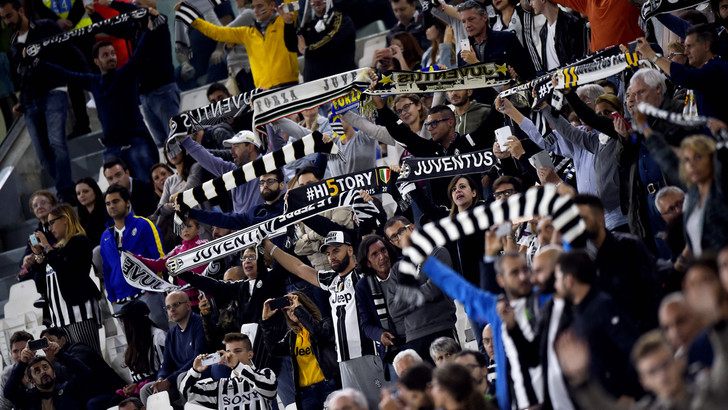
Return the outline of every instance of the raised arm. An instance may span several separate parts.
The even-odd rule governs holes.
[[[263,242],[264,247],[279,264],[289,272],[312,284],[317,287],[320,287],[317,270],[303,263],[301,260],[294,256],[287,253],[273,244],[267,237]]]
[[[396,140],[391,136],[385,127],[371,122],[365,118],[350,111],[348,111],[342,115],[343,120],[358,129],[371,138],[385,144],[393,146],[397,144]]]

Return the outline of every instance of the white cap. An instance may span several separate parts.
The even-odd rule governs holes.
[[[230,147],[234,144],[239,143],[251,143],[260,149],[261,147],[261,142],[259,138],[256,134],[250,131],[244,130],[239,132],[232,138],[223,141],[223,147]]]

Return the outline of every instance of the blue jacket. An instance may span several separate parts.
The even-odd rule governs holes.
[[[129,285],[124,278],[121,268],[120,255],[116,247],[115,231],[113,221],[107,223],[108,227],[101,236],[100,251],[103,261],[104,278],[108,299],[112,302],[139,294],[141,290]],[[125,229],[122,244],[122,249],[146,258],[157,259],[164,256],[164,250],[156,226],[148,219],[130,213],[125,219]]]
[[[506,363],[506,356],[501,333],[501,321],[496,311],[497,295],[479,289],[449,267],[435,258],[428,258],[426,262],[422,265],[422,269],[437,286],[447,295],[463,304],[465,311],[469,317],[475,318],[479,322],[484,324],[491,323],[496,363]],[[500,408],[506,409],[511,408],[508,381],[508,377],[505,366],[498,365],[496,369],[496,394]]]
[[[207,352],[207,346],[202,319],[198,314],[191,312],[189,320],[184,331],[181,331],[177,324],[167,332],[167,336],[165,342],[164,356],[161,367],[158,372],[158,378],[166,379],[176,383],[178,375],[189,370],[192,366],[195,358],[199,355]],[[205,377],[209,376],[209,372],[205,372]]]
[[[724,107],[724,99],[727,92],[728,94],[728,62],[720,57],[715,57],[699,68],[689,67],[672,62],[670,66],[670,79],[677,85],[694,90],[699,115],[717,118],[724,122],[728,122],[728,115]]]

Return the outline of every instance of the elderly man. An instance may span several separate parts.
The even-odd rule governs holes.
[[[324,407],[330,410],[366,410],[368,407],[366,399],[362,393],[352,388],[344,388],[344,389],[336,391],[329,396]]]
[[[161,367],[158,372],[158,380],[147,384],[141,389],[140,396],[145,405],[149,396],[160,391],[168,391],[171,402],[176,400],[181,396],[178,387],[186,372],[192,367],[194,361],[197,356],[207,351],[202,318],[191,310],[189,296],[181,290],[170,293],[165,300],[165,308],[171,321],[175,322],[175,326],[168,331],[165,343],[164,356]]]
[[[723,109],[725,96],[728,91],[728,62],[718,55],[719,41],[713,27],[707,24],[701,24],[690,27],[686,32],[685,43],[686,53],[690,66],[686,66],[673,62],[659,53],[655,52],[644,38],[639,38],[636,50],[645,58],[653,62],[678,85],[694,90],[698,113],[700,115],[717,118],[724,122],[728,122],[728,113]]]
[[[685,356],[687,360],[687,368],[689,376],[695,376],[699,371],[711,367],[713,360],[713,350],[708,339],[707,334],[703,331],[706,326],[704,319],[695,314],[688,304],[683,293],[675,292],[665,296],[661,302],[658,313],[659,323],[667,341],[672,346],[676,356]]]
[[[673,186],[668,186],[659,190],[655,196],[655,205],[665,223],[670,223],[682,215],[682,210],[685,194],[680,188]]]

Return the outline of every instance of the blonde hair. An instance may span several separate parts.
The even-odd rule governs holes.
[[[683,153],[686,148],[692,150],[709,158],[712,169],[713,163],[713,156],[716,150],[716,145],[715,141],[708,137],[703,135],[694,135],[681,140],[680,148]],[[680,177],[685,184],[689,186],[693,184],[686,175],[684,157],[680,156],[680,170],[679,168]]]
[[[59,242],[54,246],[57,248],[63,247],[73,236],[80,234],[85,235],[86,232],[82,226],[74,208],[66,203],[61,203],[52,208],[49,214],[55,217],[64,218],[68,221],[67,228],[64,238],[57,238]]]

